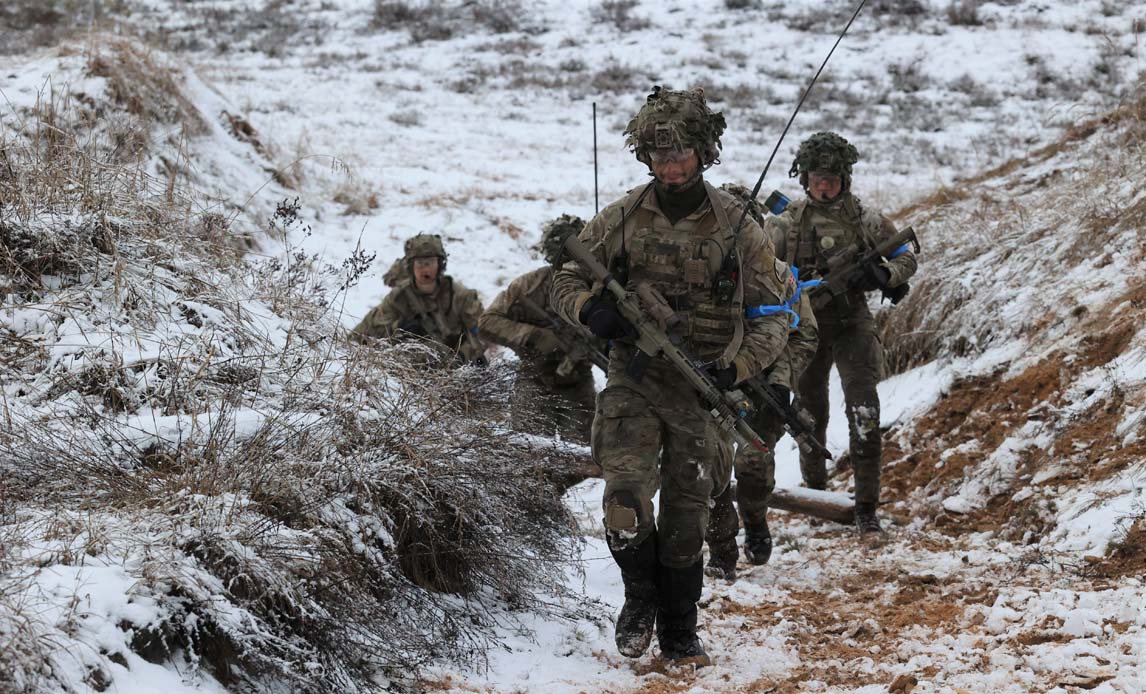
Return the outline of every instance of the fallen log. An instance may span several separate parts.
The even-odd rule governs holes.
[[[849,494],[816,490],[800,487],[796,488],[775,488],[769,500],[769,508],[806,515],[843,524],[849,525],[854,522],[854,500]],[[563,461],[564,465],[550,473],[552,479],[564,484],[562,491],[588,478],[600,478],[602,469],[591,460],[588,447],[566,448],[563,453],[574,454]]]
[[[803,514],[848,525],[854,522],[854,501],[850,494],[817,490],[801,488],[775,488],[769,500],[769,507],[790,512]]]

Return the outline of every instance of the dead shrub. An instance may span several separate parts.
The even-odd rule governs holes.
[[[96,44],[98,48],[89,63],[89,74],[107,79],[109,89],[114,99],[130,113],[148,122],[181,125],[189,136],[207,133],[207,125],[195,107],[187,100],[178,84],[179,75],[169,67],[158,63],[134,42],[113,40]]]
[[[946,13],[949,23],[955,26],[981,26],[982,22],[978,14],[979,4],[979,0],[950,0],[946,10]]]
[[[193,193],[102,158],[106,142],[83,129],[61,99],[52,98],[3,135],[0,286],[13,287],[28,318],[12,328],[12,340],[40,340],[45,359],[4,360],[0,464],[0,689],[16,691],[64,686],[53,673],[84,669],[92,686],[110,687],[126,652],[181,668],[190,678],[207,671],[234,690],[365,691],[383,674],[409,683],[426,662],[477,661],[495,638],[495,622],[513,618],[506,608],[554,613],[545,596],[559,596],[576,542],[568,512],[550,480],[550,464],[564,453],[520,436],[508,426],[513,366],[449,368],[451,356],[419,343],[348,344],[342,340],[336,296],[359,277],[372,258],[362,253],[333,269],[295,248],[256,264],[197,238],[230,234],[234,221],[187,212]],[[133,597],[153,606],[152,616],[112,620],[95,645],[72,622],[38,617],[68,605],[31,588],[42,566],[81,572],[94,565],[126,567]],[[286,240],[307,234],[298,199],[280,202],[264,233]]]
[[[643,79],[640,72],[632,67],[615,61],[612,61],[594,74],[588,82],[592,89],[599,93],[626,93],[634,90],[645,84],[647,80]]]
[[[391,30],[406,29],[414,42],[445,40],[472,32],[474,28],[483,28],[494,33],[507,33],[522,29],[521,17],[526,13],[518,0],[467,0],[463,2],[411,2],[404,0],[375,0],[371,26],[376,29]]]
[[[605,0],[592,8],[590,13],[592,20],[596,23],[607,24],[611,25],[620,32],[625,33],[641,30],[650,27],[650,21],[645,17],[634,15],[633,10],[640,6],[639,0]]]

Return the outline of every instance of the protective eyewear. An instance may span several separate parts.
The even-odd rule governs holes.
[[[809,183],[826,185],[831,187],[842,183],[842,179],[839,175],[832,173],[811,172],[809,175]]]
[[[682,163],[688,161],[696,152],[691,148],[681,150],[673,149],[658,149],[650,151],[650,158],[655,164],[674,163]]]

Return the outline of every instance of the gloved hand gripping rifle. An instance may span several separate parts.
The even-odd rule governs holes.
[[[528,296],[522,296],[520,300],[523,306],[530,312],[540,319],[546,320],[554,333],[558,343],[568,359],[577,362],[587,359],[604,372],[608,372],[608,356],[593,344],[594,338],[586,330],[569,325],[539,305]]]
[[[821,283],[808,292],[814,309],[822,309],[837,296],[846,293],[868,275],[870,269],[884,258],[890,257],[906,244],[911,243],[916,253],[920,253],[920,244],[912,227],[908,227],[865,252],[851,258],[845,255],[840,255],[830,260]],[[882,289],[883,296],[896,304],[906,295],[909,288],[906,283],[895,287]]]
[[[721,392],[706,371],[687,356],[660,326],[657,320],[642,309],[640,298],[633,293],[627,292],[605,267],[601,264],[575,235],[570,235],[565,242],[565,250],[604,285],[604,291],[609,292],[622,316],[635,327],[637,353],[628,367],[629,376],[637,377],[651,358],[662,354],[692,386],[701,397],[710,414],[720,427],[731,435],[739,446],[744,447],[750,444],[763,451],[768,448],[745,420],[751,404],[740,391]]]

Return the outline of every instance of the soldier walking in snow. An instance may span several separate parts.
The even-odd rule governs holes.
[[[739,553],[736,540],[741,520],[745,529],[744,553],[747,560],[754,565],[766,564],[772,554],[772,540],[766,518],[769,498],[775,485],[774,445],[783,433],[783,421],[780,414],[755,397],[749,422],[768,448],[765,452],[750,446],[735,453],[735,508],[732,484],[716,498],[709,519],[707,534],[710,555],[706,573],[710,576],[731,581],[736,578],[736,565]],[[777,275],[783,278],[784,286],[781,308],[775,312],[787,315],[791,326],[786,349],[782,356],[752,380],[773,392],[780,402],[789,403],[796,380],[817,350],[817,324],[806,291],[797,291],[797,280],[786,263],[777,259]],[[761,224],[763,220],[756,203],[750,200],[750,191],[740,186],[727,184],[721,187],[748,204],[751,217]]]
[[[408,280],[399,284],[350,331],[350,339],[364,343],[369,338],[391,338],[404,334],[422,337],[445,346],[454,352],[462,362],[484,363],[484,347],[477,335],[477,322],[483,308],[477,293],[445,274],[447,256],[439,235],[422,233],[408,239],[404,247],[404,259]]]
[[[554,270],[560,263],[566,238],[581,232],[586,224],[582,219],[566,214],[551,221],[544,227],[541,246],[548,264],[514,279],[477,321],[482,335],[488,341],[508,347],[519,356],[521,363],[514,399],[514,413],[528,413],[547,424],[544,434],[552,435],[554,427],[563,437],[588,445],[595,406],[595,389],[591,368],[594,357],[606,366],[607,342],[562,322],[549,304]]]
[[[812,303],[819,329],[819,346],[811,362],[798,381],[798,403],[815,418],[817,438],[825,440],[829,412],[828,379],[833,362],[838,368],[843,387],[850,439],[850,451],[855,483],[855,520],[860,533],[882,531],[875,511],[879,500],[881,455],[880,408],[877,386],[883,372],[883,352],[865,294],[878,289],[898,302],[917,267],[916,257],[906,244],[878,262],[867,266],[864,278],[840,294],[813,294]],[[799,269],[802,276],[824,276],[834,259],[855,257],[897,234],[893,223],[876,210],[865,206],[851,192],[852,166],[859,158],[856,148],[838,134],[820,131],[801,143],[788,175],[798,178],[808,196],[789,205],[780,216],[770,219],[777,254]],[[806,486],[824,490],[827,480],[825,458],[801,452],[801,469]]]
[[[598,395],[592,437],[593,453],[606,481],[603,503],[606,538],[625,585],[625,603],[616,621],[616,645],[623,656],[638,657],[647,649],[655,628],[662,654],[669,659],[708,662],[696,632],[697,608],[704,576],[701,558],[711,498],[724,490],[730,475],[730,460],[719,452],[723,435],[698,394],[662,354],[643,361],[633,342],[634,326],[623,317],[611,293],[603,293],[585,264],[571,260],[555,274],[552,303],[564,319],[612,342],[606,388]],[[725,118],[709,109],[700,90],[674,91],[657,87],[626,129],[627,143],[655,179],[602,210],[580,234],[580,241],[625,289],[658,291],[674,314],[667,329],[691,359],[706,364],[714,382],[725,391],[764,370],[783,354],[789,331],[788,317],[781,313],[746,319],[746,307],[779,304],[784,287],[772,247],[755,222],[748,219],[737,239],[731,226],[742,208],[735,198],[705,182],[702,172],[718,161]],[[660,487],[660,509],[654,521],[652,497]]]

